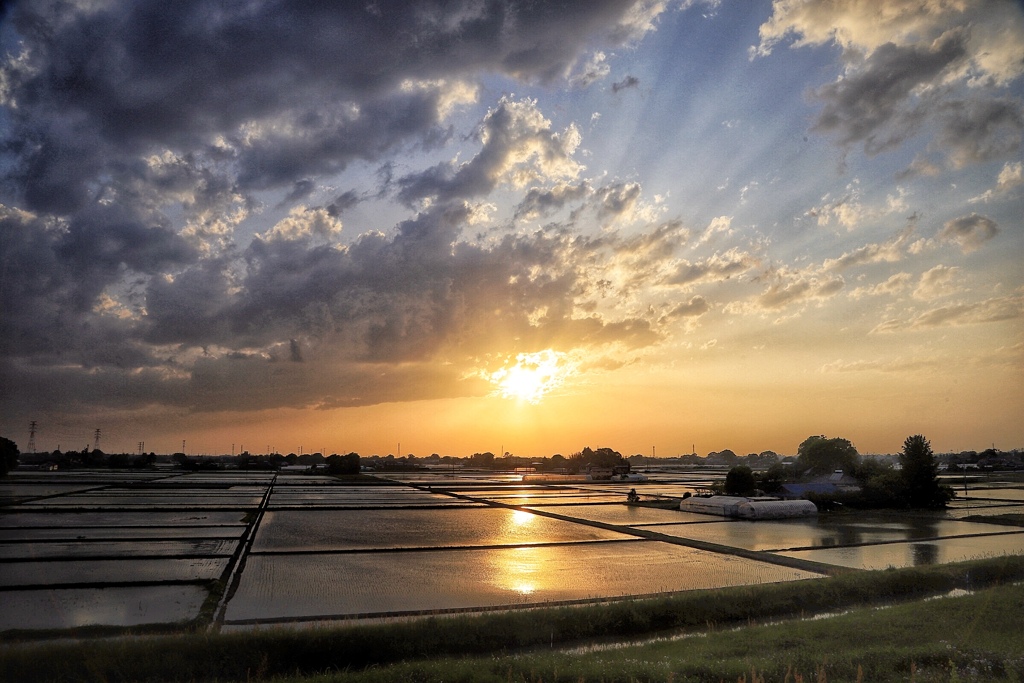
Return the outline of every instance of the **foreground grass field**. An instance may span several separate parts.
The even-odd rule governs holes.
[[[1006,557],[952,565],[848,574],[792,583],[707,591],[589,606],[509,612],[483,616],[437,618],[373,626],[299,631],[272,629],[241,634],[207,634],[15,645],[0,650],[0,680],[11,681],[340,681],[738,681],[1024,681],[1024,585],[1024,557]],[[610,641],[660,638],[644,644],[608,647]],[[931,600],[925,598],[968,589],[970,594]],[[800,618],[836,610],[845,613],[822,619]]]
[[[826,619],[778,622],[768,625],[709,630],[690,636],[610,649],[584,648],[574,651],[457,659],[451,658],[408,663],[353,673],[335,673],[312,677],[294,677],[285,680],[306,683],[369,683],[389,681],[515,681],[575,683],[581,681],[673,681],[781,681],[1024,681],[1024,632],[1020,622],[1024,607],[1024,587],[1018,585],[986,589],[978,593],[882,608],[863,607]]]

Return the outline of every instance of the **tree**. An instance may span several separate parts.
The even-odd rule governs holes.
[[[900,455],[901,475],[906,503],[915,508],[942,508],[953,496],[952,490],[939,484],[937,476],[937,467],[929,441],[922,435],[908,436],[904,442],[903,449]]]
[[[745,465],[740,465],[732,468],[728,471],[725,480],[724,490],[727,495],[747,495],[753,492],[756,487],[756,482],[751,468]]]
[[[723,451],[716,453],[710,453],[708,457],[717,457],[723,464],[731,466],[737,462],[738,458],[735,452],[730,449],[724,449]]]
[[[767,493],[775,493],[779,491],[784,483],[790,478],[790,468],[780,462],[776,462],[769,467],[768,470],[756,477],[758,488]]]
[[[15,442],[4,437],[0,437],[0,476],[6,476],[9,471],[17,466],[19,461],[20,452]]]
[[[839,469],[852,474],[859,461],[859,455],[856,449],[849,440],[841,438],[831,438],[821,435],[808,437],[798,446],[798,466],[801,471],[814,475],[829,474]]]
[[[588,447],[583,448],[580,452],[572,454],[570,457],[582,469],[588,466],[593,467],[613,467],[622,464],[626,462],[621,453],[607,447],[599,448],[595,450]]]
[[[494,454],[488,451],[489,452],[478,453],[471,454],[470,461],[471,466],[479,468],[490,469],[494,469],[494,461],[495,457]]]
[[[334,475],[355,475],[360,473],[360,457],[358,453],[351,452],[345,455],[341,455],[333,454],[327,457],[328,473]]]

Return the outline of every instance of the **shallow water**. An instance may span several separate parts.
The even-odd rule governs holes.
[[[135,539],[122,541],[104,541],[84,542],[80,540],[47,542],[19,543],[0,543],[0,560],[44,560],[58,558],[68,558],[81,559],[99,557],[179,557],[185,556],[194,557],[230,556],[238,546],[238,541],[214,539],[181,541],[175,540],[142,540]]]
[[[317,618],[363,614],[495,607],[655,593],[810,578],[818,575],[763,563],[656,542],[632,541],[617,543],[597,543],[493,549],[442,550],[417,552],[250,556],[237,593],[227,605],[227,621],[285,618]]]
[[[813,519],[747,522],[671,510],[621,505],[632,484],[595,483],[558,487],[525,485],[513,475],[407,473],[393,476],[432,486],[434,491],[404,486],[344,486],[331,479],[282,475],[277,479],[237,593],[228,606],[228,617],[245,623],[257,619],[318,619],[374,613],[475,609],[618,597],[816,576],[776,565],[632,537],[628,527],[733,547],[858,568],[879,568],[944,562],[1009,553],[1024,554],[1024,533],[1019,528],[962,521],[962,516],[1019,513],[1021,488],[991,482],[955,501],[945,516],[821,515]],[[274,477],[265,473],[89,473],[38,473],[5,481],[10,496],[31,496],[47,490],[61,495],[34,503],[15,503],[0,510],[0,584],[6,611],[10,603],[34,629],[74,623],[159,623],[194,617],[204,592],[198,583],[220,577],[246,528],[243,523],[258,506]],[[640,494],[681,491],[709,480],[708,475],[652,474],[657,483],[635,486]],[[71,583],[192,582],[196,585],[71,590]],[[579,520],[572,522],[504,507],[510,503]],[[160,487],[132,488],[129,483],[159,478]],[[587,522],[621,525],[623,534],[591,526]],[[90,511],[71,511],[68,506],[94,508]],[[127,595],[136,602],[118,606]]]
[[[1004,526],[953,520],[910,518],[903,520],[865,516],[832,518],[824,514],[815,517],[791,520],[725,521],[711,524],[691,525],[661,525],[650,529],[668,535],[716,543],[728,546],[761,551],[813,547],[830,547],[855,544],[906,541],[973,534],[998,533],[1012,530]]]
[[[0,631],[12,629],[56,629],[98,625],[127,627],[154,624],[177,623],[195,618],[207,596],[206,590],[199,586],[186,585],[182,586],[122,587],[79,589],[49,589],[4,592],[4,609],[0,610]]]
[[[227,565],[227,559],[211,558],[165,559],[135,559],[128,558],[115,560],[90,560],[20,561],[0,563],[0,587],[50,586],[101,583],[122,584],[137,582],[170,581],[205,581],[219,578]]]
[[[0,529],[0,542],[9,541],[37,541],[70,540],[90,541],[107,540],[178,539],[193,539],[220,538],[227,539],[238,538],[245,532],[246,526],[235,526],[163,527],[159,526],[147,527],[87,527]]]
[[[243,512],[231,511],[227,512],[211,511],[192,512],[188,511],[146,511],[132,512],[120,511],[111,513],[100,512],[11,512],[0,514],[0,528],[57,527],[61,528],[89,526],[178,526],[201,525],[222,525],[241,524],[244,516]]]
[[[968,495],[972,499],[982,498],[988,500],[998,500],[1014,502],[1024,502],[1024,489],[999,487],[997,488],[975,489],[970,491]]]
[[[891,544],[781,552],[776,554],[784,556],[809,560],[860,569],[879,569],[948,563],[1011,554],[1024,554],[1024,532],[990,536],[951,538],[924,542]]]
[[[83,495],[74,494],[55,498],[23,503],[18,509],[67,509],[100,510],[107,509],[144,510],[153,508],[202,509],[233,509],[259,506],[263,496],[205,495],[201,496],[181,495],[147,495],[125,496]]]
[[[717,522],[721,519],[703,515],[675,510],[629,506],[620,504],[590,505],[546,506],[541,504],[529,506],[530,508],[585,520],[620,525],[632,525],[657,524],[675,522]]]
[[[527,512],[495,508],[470,509],[339,511],[269,511],[264,516],[253,545],[253,551],[385,549],[390,548],[469,546],[591,541],[630,538],[622,534],[544,517]]]

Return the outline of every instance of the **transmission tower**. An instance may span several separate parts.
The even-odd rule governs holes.
[[[29,424],[30,432],[30,436],[28,444],[27,449],[34,454],[36,449],[35,440],[35,436],[37,428],[37,421],[33,420]]]
[[[101,431],[98,427],[94,432],[94,450],[99,450],[101,433]]]

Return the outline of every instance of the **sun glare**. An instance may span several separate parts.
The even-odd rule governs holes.
[[[563,353],[548,349],[534,353],[522,353],[517,355],[513,364],[504,367],[490,374],[487,379],[496,386],[495,393],[505,398],[536,404],[548,393],[562,384],[566,378],[575,373],[575,364]]]

